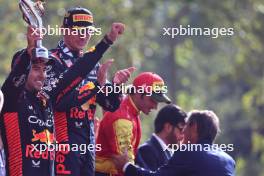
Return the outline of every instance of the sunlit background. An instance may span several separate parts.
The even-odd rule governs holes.
[[[70,7],[79,5],[88,8],[93,12],[96,26],[102,28],[103,35],[108,31],[112,22],[120,21],[126,24],[126,29],[125,33],[106,55],[103,60],[110,58],[115,59],[109,78],[116,70],[135,65],[137,69],[133,77],[143,71],[152,71],[161,75],[167,83],[170,96],[175,103],[187,111],[194,109],[209,109],[214,110],[221,120],[222,132],[216,143],[233,144],[235,149],[231,154],[236,160],[237,176],[264,176],[264,63],[264,0],[187,0],[183,1],[177,0],[52,0],[46,2],[46,12],[43,24],[52,26],[61,25],[65,10]],[[26,41],[25,37],[26,25],[23,21],[18,6],[18,0],[0,0],[1,4],[0,9],[0,56],[1,60],[0,69],[0,84],[2,84],[10,69],[10,64],[12,56],[17,50],[26,47]],[[164,34],[163,28],[172,28],[179,27],[179,25],[204,28],[234,28],[234,36],[219,36],[215,38],[208,36],[177,36],[173,38]],[[143,136],[141,142],[145,141],[153,131],[153,120],[157,112],[153,112],[148,116],[142,115]],[[45,36],[44,45],[50,49],[56,47],[57,43],[61,36]],[[88,48],[97,43],[104,35],[94,36]],[[101,117],[100,111],[96,114]]]

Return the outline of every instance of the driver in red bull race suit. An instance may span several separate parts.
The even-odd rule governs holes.
[[[79,146],[86,146],[87,150],[85,152],[80,150],[65,152],[57,152],[59,158],[56,163],[56,173],[59,175],[69,175],[73,176],[92,175],[94,174],[94,154],[96,147],[94,137],[94,116],[96,109],[96,104],[98,104],[106,111],[115,111],[119,106],[120,102],[119,97],[120,93],[110,93],[107,95],[104,93],[99,93],[99,86],[110,87],[114,86],[109,82],[105,83],[105,75],[112,62],[109,61],[105,64],[96,64],[92,70],[82,81],[77,88],[71,91],[61,102],[56,108],[55,118],[56,134],[58,143],[72,146],[76,144]],[[93,24],[93,14],[88,10],[81,7],[74,7],[67,11],[64,18],[62,27],[72,32],[64,34],[63,38],[55,49],[50,50],[50,57],[54,58],[56,64],[47,68],[47,78],[42,89],[47,90],[52,89],[57,80],[58,75],[76,63],[82,56],[85,52],[84,49],[89,42],[91,35],[90,33],[82,33],[94,29]],[[130,75],[130,69],[125,69],[116,72],[112,83],[116,84],[120,84],[126,81]],[[113,23],[112,28],[118,27],[121,24]],[[80,30],[78,35],[74,34],[75,29]],[[108,38],[104,38],[108,43],[112,43]]]
[[[85,53],[82,58],[77,61],[72,67],[58,76],[56,82],[54,82],[52,89],[43,91],[42,88],[46,75],[46,65],[55,65],[54,59],[50,59],[48,63],[42,62],[42,60],[30,60],[31,56],[27,50],[16,53],[12,62],[12,68],[11,72],[5,81],[1,89],[5,97],[5,101],[1,116],[1,129],[6,157],[6,169],[7,175],[14,176],[37,176],[50,176],[54,175],[54,160],[55,155],[54,150],[48,150],[40,151],[42,146],[48,146],[55,141],[54,134],[54,122],[53,107],[60,102],[63,97],[79,84],[94,67],[101,58],[103,54],[110,46],[108,42],[110,40],[107,35],[95,48],[96,49],[92,52]],[[113,41],[121,34],[123,33],[124,25],[120,25],[112,31],[112,33],[115,37]]]

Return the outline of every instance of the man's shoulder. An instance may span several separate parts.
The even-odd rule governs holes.
[[[163,149],[155,137],[152,135],[146,142],[139,146],[138,151],[138,153],[141,153],[143,155],[147,155],[151,154],[150,158],[151,157],[153,157],[162,158],[165,151]]]
[[[196,164],[197,162],[199,166],[204,165],[209,167],[213,169],[214,168],[222,169],[224,170],[228,168],[230,170],[234,169],[235,165],[235,162],[233,158],[228,154],[222,150],[218,148],[211,147],[210,149],[201,151],[192,151],[191,154],[191,160],[195,161]],[[190,155],[186,157],[186,158],[190,158]]]
[[[138,151],[141,152],[142,150],[142,152],[150,150],[150,151],[153,150],[153,145],[150,140],[149,138],[148,140],[139,146]]]
[[[129,117],[128,117],[130,113],[129,114],[129,109],[127,107],[127,102],[126,98],[128,97],[123,97],[122,99],[119,107],[116,111],[112,112],[107,111],[104,116],[104,117],[109,118],[109,117],[113,119],[118,118],[122,118],[129,119]]]
[[[100,123],[101,124],[112,125],[118,121],[130,122],[132,123],[130,119],[128,118],[123,114],[119,112],[115,112],[117,111],[113,112],[106,112],[103,118]]]
[[[210,144],[195,144],[195,147],[192,143],[192,146],[187,146],[186,150],[184,151],[176,152],[177,154],[187,156],[192,155],[194,159],[195,157],[199,158],[208,157],[208,158],[213,157],[211,158],[216,158],[215,156],[217,156],[217,158],[221,158],[225,158],[229,160],[233,160],[233,158],[228,154],[224,151],[217,147],[215,147]]]
[[[218,149],[212,149],[214,150],[210,151],[210,154],[209,152],[210,156],[215,157],[215,155],[218,156],[219,161],[223,161],[231,163],[235,163],[234,159],[229,154],[222,150],[217,148]]]
[[[100,124],[104,124],[109,125],[114,123],[119,120],[123,120],[132,121],[127,117],[127,113],[125,113],[123,109],[120,106],[116,111],[112,112],[109,111],[105,112],[104,116],[100,123]]]

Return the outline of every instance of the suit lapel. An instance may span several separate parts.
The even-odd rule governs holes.
[[[163,150],[161,145],[157,139],[152,135],[151,139],[150,140],[153,145],[155,149],[157,149],[156,151],[158,152],[159,156],[161,156],[162,161],[160,162],[164,163],[164,162],[169,160],[170,156],[169,154],[168,156],[168,152],[167,150],[165,151]]]

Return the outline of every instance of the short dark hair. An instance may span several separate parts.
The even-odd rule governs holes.
[[[154,122],[155,129],[155,133],[158,133],[162,131],[164,127],[164,124],[167,123],[171,124],[171,125],[175,126],[180,123],[185,123],[185,119],[187,116],[186,112],[183,111],[180,107],[173,104],[169,104],[162,108],[158,113],[156,118]]]
[[[195,122],[197,125],[198,141],[201,140],[207,140],[212,143],[213,143],[218,133],[220,132],[220,128],[219,119],[213,111],[205,110],[192,110],[188,115],[188,119],[187,121],[189,125],[193,125]]]

